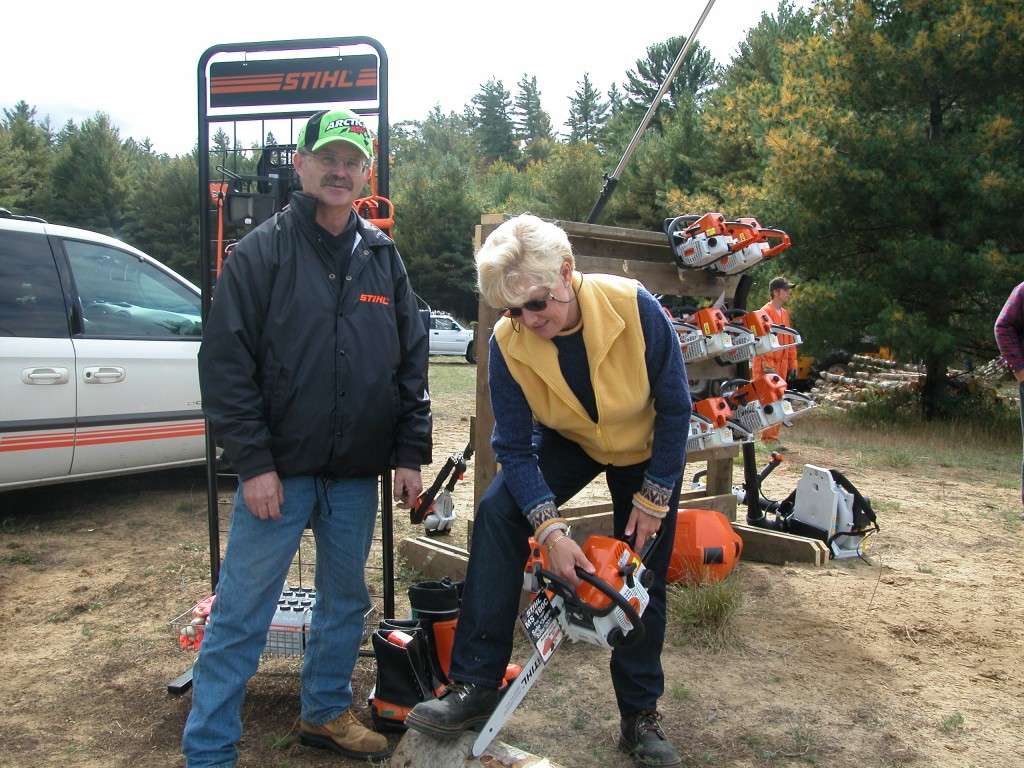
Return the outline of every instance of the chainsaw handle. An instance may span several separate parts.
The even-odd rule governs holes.
[[[738,407],[744,405],[744,402],[736,403],[732,402],[733,396],[744,386],[750,383],[749,379],[731,379],[724,382],[720,385],[720,395],[732,406]]]
[[[376,194],[356,200],[353,205],[359,215],[372,223],[380,229],[388,231],[394,226],[394,207],[389,199]]]
[[[760,234],[761,230],[756,226],[742,222],[731,221],[726,224],[726,232],[737,241],[731,244],[729,248],[730,253],[735,253],[763,240]],[[742,233],[745,237],[739,237]]]
[[[449,492],[453,491],[458,481],[462,479],[467,469],[467,462],[472,458],[473,452],[473,445],[471,441],[462,452],[453,455],[451,459],[454,463],[454,471],[446,487]]]
[[[785,232],[781,230],[762,228],[760,232],[763,241],[768,242],[771,240],[778,240],[777,244],[768,248],[762,254],[765,259],[769,258],[786,249],[792,244],[789,235]]]
[[[663,228],[671,241],[674,234],[680,230],[684,231],[699,220],[702,216],[689,214],[675,217],[671,219],[666,219],[663,223]]]
[[[612,600],[613,605],[602,611],[597,610],[580,599],[574,586],[552,572],[542,568],[537,569],[536,574],[539,578],[548,582],[550,588],[569,605],[589,616],[606,616],[616,606],[622,609],[633,629],[617,647],[630,647],[640,642],[645,634],[645,628],[641,617],[629,601],[602,579],[576,566],[575,570],[578,577]]]

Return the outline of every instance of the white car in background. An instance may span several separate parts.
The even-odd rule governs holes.
[[[452,316],[446,313],[435,311],[430,311],[429,316],[428,334],[429,338],[429,352],[430,356],[441,355],[451,355],[463,357],[471,364],[475,364],[477,359],[474,344],[475,334],[473,330],[465,328]]]
[[[205,429],[198,378],[197,355],[202,335],[200,291],[196,286],[162,264],[119,240],[84,230],[54,225],[0,209],[0,491],[32,486],[200,464],[205,461]]]

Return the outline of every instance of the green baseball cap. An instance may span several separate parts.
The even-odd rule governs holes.
[[[312,115],[300,130],[297,143],[299,149],[314,152],[331,142],[344,141],[358,148],[367,159],[373,160],[373,135],[359,115],[349,110],[340,109],[325,110]]]

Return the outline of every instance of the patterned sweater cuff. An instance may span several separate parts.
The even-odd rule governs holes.
[[[671,496],[672,488],[646,475],[642,487],[634,496],[635,505],[644,512],[655,517],[664,518],[669,510],[669,501]]]

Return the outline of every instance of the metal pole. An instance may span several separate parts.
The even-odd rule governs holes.
[[[394,548],[392,475],[390,469],[380,476],[382,563],[383,604],[384,618],[395,618],[394,569]]]
[[[626,150],[612,175],[605,176],[606,182],[599,197],[585,223],[591,224],[595,222],[614,190],[627,164],[665,94],[690,50],[704,21],[714,5],[715,0],[708,0],[708,3],[666,77]]]

